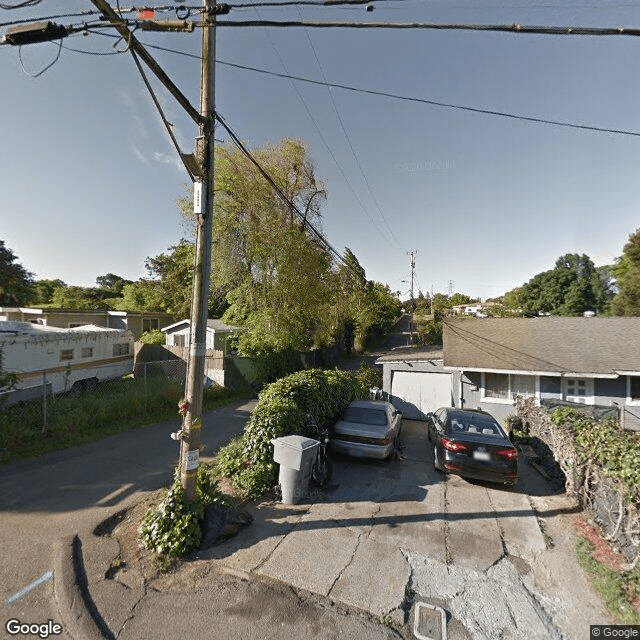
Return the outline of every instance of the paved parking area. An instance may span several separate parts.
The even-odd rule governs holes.
[[[334,474],[331,485],[323,491],[312,490],[308,504],[288,505],[266,501],[252,506],[254,523],[235,538],[202,553],[200,557],[227,567],[273,578],[381,616],[389,616],[401,623],[414,597],[445,606],[453,618],[449,638],[472,638],[501,637],[507,630],[512,638],[570,638],[565,612],[569,607],[538,592],[532,568],[547,548],[533,501],[552,494],[545,481],[523,462],[520,482],[512,489],[440,474],[433,467],[433,453],[427,439],[424,422],[404,421],[402,457],[386,461],[361,461],[342,457],[334,459]]]

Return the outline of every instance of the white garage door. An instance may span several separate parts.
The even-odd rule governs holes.
[[[426,414],[444,406],[451,406],[452,400],[451,373],[414,372],[404,371],[393,371],[392,376],[391,389],[392,401],[395,407],[403,412],[403,416],[409,419],[425,419]]]

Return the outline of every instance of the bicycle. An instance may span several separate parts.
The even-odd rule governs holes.
[[[311,475],[311,479],[318,487],[325,487],[328,483],[332,474],[332,467],[327,454],[327,444],[329,441],[329,432],[327,428],[320,428],[312,414],[308,414],[306,421],[307,430],[311,430],[316,434],[316,439],[320,442],[315,460],[312,467]]]

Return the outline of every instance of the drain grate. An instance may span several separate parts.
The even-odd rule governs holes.
[[[446,625],[446,615],[444,609],[422,602],[416,604],[414,623],[414,635],[419,640],[447,640]]]

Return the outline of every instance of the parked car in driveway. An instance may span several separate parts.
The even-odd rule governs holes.
[[[518,471],[518,452],[496,420],[488,413],[478,410],[442,408],[433,413],[427,414],[429,441],[434,443],[434,467],[439,470],[470,478],[511,485],[517,483]]]
[[[389,457],[397,443],[400,434],[402,419],[402,414],[389,402],[377,400],[358,400],[351,403],[346,410],[344,416],[332,428],[329,444],[333,450],[348,455],[356,457],[383,459]]]

